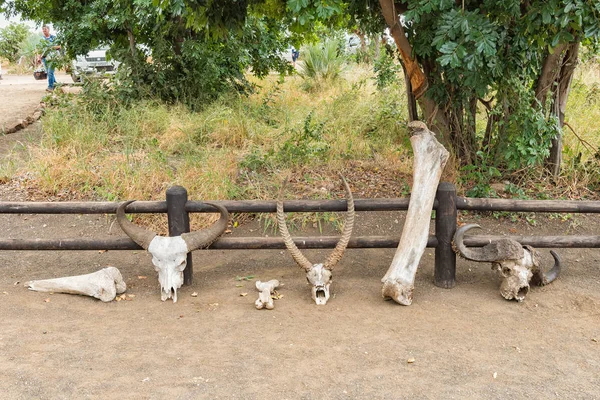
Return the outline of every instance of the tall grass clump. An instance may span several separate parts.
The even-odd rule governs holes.
[[[318,91],[309,93],[301,89],[302,77],[292,76],[283,81],[277,75],[255,82],[258,88],[252,95],[226,94],[195,112],[181,105],[150,101],[124,103],[112,96],[109,88],[98,88],[79,96],[59,95],[42,120],[43,133],[38,141],[27,144],[24,162],[16,162],[16,152],[3,160],[2,174],[8,179],[27,174],[30,189],[37,192],[36,198],[57,196],[61,198],[119,201],[128,199],[163,200],[166,189],[174,184],[188,188],[189,198],[195,200],[246,199],[274,199],[283,176],[294,175],[310,194],[321,199],[323,193],[313,190],[316,185],[329,187],[339,171],[350,173],[356,168],[358,177],[365,171],[402,170],[410,169],[409,145],[406,129],[406,106],[401,85],[392,84],[385,88],[386,96],[378,95],[370,66],[360,65],[345,73],[337,85],[324,86]]]
[[[312,44],[303,48],[303,59],[299,64],[299,69],[298,74],[302,77],[305,90],[313,90],[325,83],[332,83],[339,79],[344,67],[345,58],[339,49],[339,41],[330,39],[322,43]]]
[[[600,68],[596,63],[595,67],[585,65],[578,71],[579,75],[574,79],[567,106],[563,131],[563,174],[566,182],[570,182],[570,186],[585,186],[594,191],[600,190],[600,126],[598,122],[600,118]]]

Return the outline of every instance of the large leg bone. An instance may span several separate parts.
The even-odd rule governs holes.
[[[415,121],[408,124],[411,135],[411,143],[414,155],[413,170],[413,186],[409,206],[400,241],[391,265],[382,280],[383,285],[382,294],[385,299],[390,298],[402,305],[410,305],[412,301],[415,274],[428,240],[431,213],[435,197],[436,190],[444,167],[450,153],[438,142],[433,134],[423,122]]]
[[[259,292],[259,298],[256,300],[255,305],[257,309],[261,309],[265,308],[270,310],[274,308],[273,298],[271,296],[274,291],[280,284],[278,280],[271,280],[267,282],[256,281],[256,287]]]
[[[32,290],[42,292],[55,292],[90,296],[99,299],[104,302],[108,302],[114,300],[117,294],[123,293],[126,289],[126,285],[119,270],[114,267],[108,267],[93,273],[82,275],[43,280],[39,280],[27,282],[25,286]]]

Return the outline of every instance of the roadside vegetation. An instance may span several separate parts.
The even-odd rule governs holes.
[[[380,63],[377,73],[369,63],[356,64],[350,60],[343,71],[330,78],[320,74],[269,75],[264,81],[248,76],[256,91],[248,96],[232,92],[222,95],[198,112],[181,105],[170,105],[160,101],[138,101],[122,107],[115,93],[98,82],[90,82],[81,96],[64,94],[48,99],[52,105],[43,119],[43,133],[39,142],[26,146],[24,165],[9,157],[4,160],[0,171],[4,180],[28,173],[30,187],[49,196],[70,193],[69,197],[110,200],[139,199],[163,199],[165,189],[175,183],[187,187],[191,199],[274,199],[283,178],[290,176],[301,196],[324,198],[338,191],[336,173],[342,171],[351,177],[357,196],[400,196],[408,194],[412,167],[410,143],[406,133],[407,111],[404,83],[399,74],[389,76],[387,69],[399,67],[394,62]],[[541,167],[506,171],[491,162],[472,166],[447,165],[444,179],[457,183],[460,193],[474,196],[518,196],[532,198],[593,198],[600,187],[600,162],[597,157],[600,144],[600,69],[593,61],[580,67],[575,77],[566,120],[571,130],[565,132],[564,172],[554,179]],[[380,181],[396,183],[375,187]],[[307,66],[300,61],[299,69]]]
[[[80,95],[56,93],[46,99],[48,105],[40,140],[1,162],[0,177],[4,181],[27,175],[29,189],[49,198],[114,200],[135,199],[146,200],[163,199],[166,188],[177,183],[187,188],[191,199],[274,199],[284,178],[294,182],[287,187],[289,198],[343,196],[336,174],[341,170],[352,183],[356,197],[396,197],[410,194],[412,161],[408,130],[408,99],[399,55],[393,44],[382,42],[380,35],[360,35],[360,47],[348,52],[346,38],[348,29],[382,32],[386,11],[373,9],[373,27],[361,26],[367,21],[325,21],[314,30],[294,25],[299,19],[277,20],[260,8],[242,11],[214,26],[233,24],[237,29],[216,31],[201,24],[188,31],[173,29],[173,21],[160,21],[161,34],[146,30],[147,22],[126,14],[139,27],[120,32],[119,40],[113,39],[112,54],[124,62],[111,81],[87,80]],[[422,56],[430,88],[420,100],[420,117],[441,134],[452,155],[442,179],[456,183],[460,194],[475,197],[564,198],[597,199],[600,186],[600,70],[597,53],[599,32],[597,19],[585,17],[572,27],[585,31],[584,40],[564,34],[562,22],[548,17],[544,6],[527,17],[538,24],[536,48],[522,44],[514,48],[509,44],[529,31],[519,24],[509,39],[494,33],[503,26],[497,18],[518,19],[519,10],[501,11],[486,21],[477,10],[460,13],[448,4],[461,25],[449,20],[443,10],[415,9],[407,13],[421,23],[423,17],[438,18],[433,42],[426,36],[409,36]],[[69,19],[60,21],[70,52],[89,50],[92,43]],[[546,76],[542,67],[555,54],[570,68],[562,76]],[[305,41],[296,69],[282,57],[288,45]],[[546,28],[558,29],[552,44],[561,54],[548,51]],[[96,25],[99,39],[114,34],[110,26]],[[553,10],[555,17],[569,23],[571,15],[559,7]],[[513,73],[534,53],[536,61],[520,74]],[[466,50],[451,40],[464,36],[474,50]],[[511,49],[510,65],[505,65],[500,45]],[[548,164],[552,149],[560,148],[561,159]],[[28,43],[26,32],[18,32],[12,42]],[[326,38],[326,22],[341,29]],[[573,75],[571,55],[582,61]],[[20,51],[12,46],[5,53],[15,59]],[[558,110],[559,100],[568,98],[568,104]],[[193,10],[186,18],[197,16]]]

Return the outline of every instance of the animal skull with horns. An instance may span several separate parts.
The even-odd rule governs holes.
[[[347,195],[347,215],[345,220],[343,233],[335,248],[328,258],[324,263],[313,264],[303,255],[295,244],[290,234],[286,224],[281,193],[277,202],[277,218],[279,229],[284,241],[286,247],[298,265],[306,270],[308,282],[312,285],[312,297],[317,305],[325,305],[330,297],[330,286],[332,282],[332,271],[334,266],[340,261],[347,246],[352,233],[355,215],[353,197],[349,186],[343,176],[341,176]]]
[[[530,246],[521,244],[513,239],[503,238],[476,249],[466,247],[463,242],[465,233],[472,228],[481,228],[476,224],[467,224],[457,230],[454,237],[454,248],[465,259],[481,262],[491,262],[493,270],[498,271],[502,278],[500,292],[503,297],[508,300],[514,299],[520,302],[524,300],[532,283],[541,286],[549,284],[557,278],[561,269],[561,261],[557,252],[551,251],[555,263],[551,270],[545,273],[540,266],[540,261],[538,252]]]
[[[152,254],[152,262],[158,274],[158,278],[161,286],[161,301],[172,298],[173,302],[177,302],[177,290],[183,285],[183,272],[187,263],[187,253],[200,248],[207,247],[214,241],[226,230],[229,217],[227,209],[221,205],[205,202],[220,211],[220,218],[211,226],[202,230],[186,233],[179,236],[169,237],[160,236],[156,233],[140,226],[134,224],[125,217],[125,207],[134,201],[128,201],[119,205],[116,214],[119,225],[128,236],[139,245]]]

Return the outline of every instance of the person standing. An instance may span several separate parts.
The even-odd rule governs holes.
[[[296,67],[296,62],[299,56],[299,50],[298,50],[294,47],[291,48],[292,62],[294,67]]]
[[[49,52],[53,51],[57,51],[61,49],[61,45],[56,45],[54,46],[50,46],[48,51],[44,52],[41,59],[47,74],[48,83],[48,87],[46,91],[50,92],[54,90],[56,82],[54,74],[54,67],[51,62],[46,57],[50,55]],[[43,39],[47,41],[51,44],[55,41],[56,37],[55,35],[51,35],[48,25],[43,25],[42,27]]]

